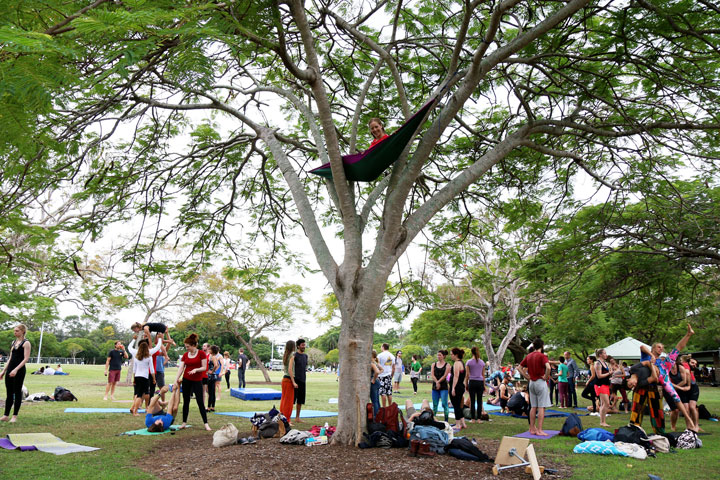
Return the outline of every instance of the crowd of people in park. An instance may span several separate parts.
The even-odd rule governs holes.
[[[468,423],[482,423],[484,415],[483,396],[487,395],[488,403],[499,406],[502,412],[527,417],[531,434],[545,436],[543,425],[546,408],[578,409],[578,382],[584,376],[569,351],[551,360],[544,352],[544,342],[537,338],[528,348],[528,354],[516,367],[511,364],[492,371],[483,360],[477,347],[471,347],[471,358],[465,359],[464,349],[438,350],[436,359],[425,373],[431,385],[431,402],[426,402],[434,418],[441,407],[446,423],[452,406],[457,431],[466,428]],[[601,426],[609,427],[608,418],[609,414],[630,413],[630,422],[641,426],[644,410],[649,409],[652,427],[659,434],[665,430],[663,398],[671,412],[671,427],[675,431],[678,418],[682,413],[686,428],[696,432],[700,431],[697,404],[699,396],[698,378],[701,371],[696,360],[687,355],[679,356],[694,332],[688,323],[687,332],[670,353],[666,353],[662,343],[656,343],[650,348],[643,346],[639,353],[640,361],[630,366],[613,358],[602,348],[586,358],[587,372],[581,396],[589,401],[588,411],[599,418]],[[389,344],[384,343],[380,354],[373,350],[370,362],[370,398],[374,413],[393,402],[392,395],[399,393],[404,366],[401,351],[392,354]],[[415,395],[423,368],[418,357],[414,354],[408,367]]]
[[[686,334],[668,354],[662,343],[640,347],[640,361],[630,366],[613,358],[602,348],[586,358],[587,378],[582,392],[578,387],[581,371],[569,352],[552,359],[545,354],[543,341],[537,338],[528,349],[528,354],[516,367],[511,364],[492,371],[481,357],[479,347],[472,347],[468,359],[464,348],[440,349],[425,374],[431,385],[431,402],[426,403],[434,419],[441,407],[445,422],[449,421],[450,406],[454,412],[456,430],[467,428],[467,423],[482,423],[485,416],[482,397],[505,412],[527,417],[531,434],[542,436],[545,410],[550,407],[578,409],[578,396],[589,400],[588,412],[599,417],[601,426],[609,427],[608,415],[629,412],[631,423],[640,425],[647,409],[654,432],[663,433],[665,426],[663,399],[670,410],[671,427],[675,431],[678,418],[682,413],[686,428],[696,432],[700,431],[698,406],[700,369],[696,360],[687,355],[680,355],[694,332],[688,323]],[[231,358],[229,352],[220,353],[218,346],[198,343],[197,334],[190,334],[184,341],[185,353],[179,358],[177,375],[171,385],[167,384],[164,374],[169,359],[166,346],[174,344],[165,324],[132,325],[135,335],[127,348],[119,341],[108,354],[104,369],[107,380],[104,399],[114,399],[124,361],[132,356],[134,397],[130,412],[137,417],[144,402],[148,427],[168,429],[176,417],[182,395],[182,427],[186,424],[193,396],[205,427],[209,431],[207,412],[213,412],[222,390],[222,379],[230,389]],[[399,394],[404,374],[408,371],[414,396],[424,369],[418,355],[413,355],[406,367],[401,349],[392,354],[389,344],[384,343],[379,354],[373,350],[370,362],[370,399],[374,412],[393,403],[393,395]],[[280,411],[288,420],[292,419],[295,405],[295,422],[301,422],[301,412],[306,400],[306,373],[308,365],[305,339],[287,341],[283,357],[283,373]],[[16,325],[8,359],[0,373],[6,385],[5,411],[0,421],[16,422],[22,399],[22,389],[31,350],[25,325]],[[245,373],[250,362],[241,347],[237,357],[238,386],[245,389]],[[172,393],[171,400],[165,399],[168,392]]]

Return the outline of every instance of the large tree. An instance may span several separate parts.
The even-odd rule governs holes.
[[[4,166],[1,212],[20,213],[25,199],[39,193],[49,182],[67,187],[93,208],[71,226],[77,230],[99,232],[107,222],[139,216],[160,238],[191,237],[199,252],[222,244],[238,252],[238,223],[253,235],[280,241],[292,225],[301,225],[318,264],[337,298],[341,314],[339,419],[333,442],[352,443],[360,438],[368,392],[367,367],[374,324],[389,276],[400,257],[435,215],[466,196],[522,195],[544,186],[557,199],[565,198],[579,170],[607,188],[616,189],[660,170],[683,152],[699,162],[717,159],[718,101],[718,10],[711,1],[649,0],[545,0],[370,2],[278,0],[208,2],[47,0],[40,6],[21,0],[7,0],[0,5],[2,56],[0,145]],[[340,152],[355,152],[365,141],[358,139],[359,125],[377,115],[393,127],[428,99],[436,104],[416,142],[402,153],[384,177],[364,185],[347,181]],[[324,181],[306,174],[307,167],[330,162],[333,180]],[[341,235],[342,248],[334,252],[329,239]],[[240,214],[243,206],[254,209],[251,217]]]

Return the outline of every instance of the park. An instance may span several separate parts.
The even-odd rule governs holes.
[[[555,370],[566,352],[582,369],[606,379],[605,348],[629,338],[648,348],[624,358],[661,386],[675,404],[674,381],[690,389],[689,367],[671,373],[672,346],[693,330],[684,350],[702,364],[692,368],[692,390],[713,414],[718,410],[720,323],[720,10],[709,0],[121,0],[4,0],[0,8],[0,352],[10,369],[3,377],[8,411],[24,380],[32,394],[70,388],[84,408],[104,408],[102,365],[111,351],[133,347],[115,400],[133,402],[133,392],[149,391],[150,345],[132,337],[161,333],[170,377],[180,363],[186,404],[208,357],[195,348],[206,342],[233,360],[243,347],[253,381],[288,392],[302,392],[282,358],[285,342],[306,337],[311,366],[336,369],[337,375],[309,372],[308,407],[338,414],[315,421],[336,427],[329,444],[303,454],[309,467],[327,460],[328,478],[375,475],[383,470],[340,470],[338,458],[376,458],[358,447],[369,425],[365,407],[378,385],[369,381],[371,355],[386,343],[413,356],[427,373],[439,352],[453,352],[452,379],[464,374],[459,361],[474,347],[490,372],[521,361],[540,339]],[[210,432],[228,421],[219,412],[272,408],[222,395],[204,423],[191,408],[192,428],[161,436],[119,437],[134,426],[140,395],[124,414],[65,413],[61,403],[22,403],[21,413],[5,411],[0,432],[49,434],[99,449],[35,463],[38,452],[0,451],[0,473],[18,476],[88,476],[122,471],[140,478],[181,478],[169,468],[196,451],[209,461],[197,469],[211,473],[215,453],[234,465],[231,452],[258,452],[247,476],[261,476],[269,441],[214,451]],[[715,422],[704,421],[703,447],[638,462],[571,454],[572,438],[534,441],[539,458],[564,477],[718,478]],[[473,468],[443,456],[418,460],[391,448],[398,478],[420,465],[413,478]],[[494,457],[502,437],[522,433],[516,419],[502,417],[464,430]],[[60,384],[29,373],[57,362],[71,368]],[[608,392],[604,383],[589,394],[600,399],[600,417],[582,416],[591,427],[604,426]],[[637,388],[656,422],[655,392]],[[631,420],[612,413],[608,425],[617,429]],[[440,393],[424,382],[418,400]],[[562,427],[562,418],[547,418],[551,429]],[[163,451],[178,453],[165,463]]]

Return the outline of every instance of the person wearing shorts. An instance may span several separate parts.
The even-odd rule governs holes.
[[[115,388],[121,377],[121,370],[124,359],[128,359],[128,355],[122,342],[118,341],[115,344],[115,348],[108,353],[105,368],[105,374],[108,378],[105,395],[103,400],[108,400],[108,394],[110,394],[111,399],[115,400],[114,396]]]
[[[393,393],[400,394],[400,382],[401,382],[404,370],[404,365],[402,361],[402,351],[398,349],[395,359],[395,368],[393,376]]]
[[[382,346],[382,351],[378,356],[378,361],[381,368],[382,368],[382,372],[379,376],[378,381],[380,382],[379,393],[383,408],[392,404],[392,378],[396,368],[395,361],[395,357],[389,350],[389,344],[385,343]]]
[[[296,405],[296,414],[295,421],[301,424],[301,410],[306,400],[306,375],[308,360],[308,356],[305,352],[306,346],[306,340],[300,337],[296,342],[296,352],[294,356],[294,379],[296,383],[294,401]]]
[[[686,404],[686,408],[693,419],[695,424],[698,428],[699,433],[703,431],[699,426],[699,412],[697,408],[697,403],[699,398],[700,390],[696,380],[695,373],[697,370],[697,360],[693,359],[688,355],[682,357],[682,364],[688,372],[690,383],[690,387],[689,391],[685,392],[685,397],[681,394],[680,394],[682,401]]]
[[[520,364],[519,368],[520,374],[529,381],[528,393],[529,393],[531,407],[529,416],[530,426],[529,433],[533,435],[544,436],[549,435],[542,430],[545,412],[545,409],[551,406],[551,404],[547,382],[549,378],[551,369],[548,357],[543,352],[544,342],[538,338],[533,343],[534,351],[526,356]]]

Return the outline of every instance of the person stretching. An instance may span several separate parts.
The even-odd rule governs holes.
[[[202,382],[203,374],[207,369],[208,360],[204,352],[198,349],[198,336],[193,333],[184,340],[184,344],[187,351],[181,358],[178,367],[178,371],[176,379],[174,383],[177,384],[182,379],[183,411],[183,422],[180,428],[185,428],[189,411],[190,396],[194,394],[198,408],[206,430],[212,430],[207,421],[207,415],[204,403],[203,394],[203,386]]]
[[[30,357],[31,347],[30,343],[25,337],[27,329],[25,325],[20,324],[14,327],[13,332],[15,339],[12,343],[10,349],[10,357],[5,366],[0,374],[0,380],[5,376],[6,396],[4,416],[0,417],[0,421],[8,421],[15,424],[22,401],[22,391],[23,383],[26,373],[26,364]],[[8,418],[12,407],[13,413],[12,418]]]
[[[174,384],[171,397],[168,403],[161,399],[168,391],[168,386],[163,386],[160,390],[160,394],[152,398],[146,414],[145,424],[149,432],[162,432],[168,430],[177,416],[180,398],[180,384]],[[167,414],[162,409],[166,407],[168,407]]]
[[[661,343],[655,343],[649,351],[645,345],[641,345],[641,360],[646,360],[650,359],[655,364],[659,371],[659,382],[663,389],[675,402],[678,408],[685,418],[686,426],[689,430],[696,432],[698,428],[694,420],[691,416],[675,390],[669,378],[669,373],[673,366],[676,362],[680,351],[684,349],[694,332],[690,324],[688,323],[686,333],[669,355],[664,355],[664,345]]]

